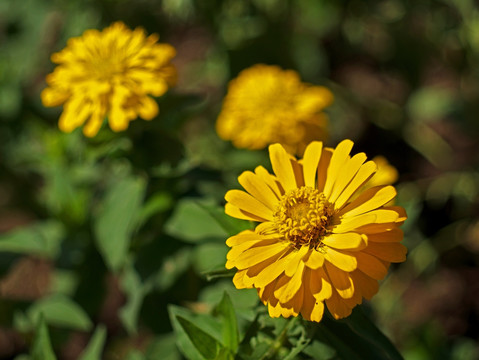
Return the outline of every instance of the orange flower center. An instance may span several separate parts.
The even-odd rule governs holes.
[[[330,225],[333,213],[333,208],[326,199],[323,193],[310,187],[302,187],[292,190],[283,195],[274,214],[274,222],[280,234],[297,248],[307,245],[312,248],[322,247],[321,239],[329,232],[328,228]]]

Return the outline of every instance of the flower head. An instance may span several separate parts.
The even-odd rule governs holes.
[[[293,153],[301,152],[310,141],[326,139],[327,133],[327,117],[321,111],[332,103],[333,97],[332,93],[324,87],[308,85],[301,81],[297,72],[290,70],[283,70],[277,66],[271,66],[258,64],[241,72],[238,76],[229,83],[228,91],[223,103],[222,109],[217,120],[216,128],[219,136],[225,140],[231,140],[237,148],[260,149],[277,142],[281,144],[289,151]]]
[[[176,80],[176,71],[170,61],[175,55],[175,50],[170,44],[157,44],[158,36],[154,34],[148,37],[140,27],[130,31],[122,22],[117,22],[102,31],[94,30],[86,30],[82,36],[70,39],[64,49],[52,55],[51,60],[58,65],[53,72],[46,77],[47,86],[41,94],[43,105],[48,106],[65,105],[59,120],[59,126],[62,131],[69,132],[86,123],[83,129],[85,136],[94,137],[99,130],[106,116],[113,131],[124,131],[131,121],[139,117],[149,121],[158,114],[158,105],[149,95],[162,96]]]
[[[366,156],[363,152],[350,157],[353,142],[345,139],[335,149],[323,148],[322,142],[313,142],[306,147],[303,159],[298,160],[288,154],[280,144],[270,145],[269,150],[274,176],[261,166],[252,171],[242,172],[238,180],[245,190],[229,190],[225,196],[227,202],[225,210],[229,216],[259,222],[254,230],[247,230],[228,238],[227,243],[231,248],[227,255],[226,268],[238,268],[233,280],[237,288],[256,288],[263,303],[267,305],[272,317],[302,315],[306,320],[321,321],[325,303],[334,318],[346,317],[363,298],[370,299],[378,290],[378,283],[386,274],[390,263],[404,261],[407,249],[400,243],[403,234],[399,227],[407,217],[403,207],[386,205],[396,196],[395,188],[387,184],[371,187],[357,194],[365,183],[375,174],[377,166],[373,161],[366,161]]]

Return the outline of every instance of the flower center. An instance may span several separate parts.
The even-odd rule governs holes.
[[[122,62],[118,55],[118,54],[113,53],[106,57],[100,57],[96,59],[92,59],[89,69],[91,72],[97,79],[106,81],[110,80],[117,75],[122,75],[125,71],[125,66]]]
[[[323,246],[321,239],[329,232],[328,228],[330,225],[333,213],[333,208],[326,200],[324,194],[317,190],[310,187],[302,187],[294,189],[283,195],[274,214],[274,222],[280,234],[297,248],[306,245],[312,248],[317,248]]]

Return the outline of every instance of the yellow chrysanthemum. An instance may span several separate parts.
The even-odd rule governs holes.
[[[364,153],[349,156],[353,141],[345,140],[334,149],[324,148],[321,142],[313,142],[307,146],[303,159],[297,160],[286,152],[280,144],[270,145],[269,150],[274,176],[260,166],[253,172],[247,171],[241,174],[238,180],[246,191],[231,190],[224,196],[227,201],[225,211],[229,216],[259,222],[254,231],[247,230],[229,238],[226,244],[231,247],[227,255],[226,267],[239,269],[232,280],[237,288],[256,288],[263,303],[268,305],[269,312],[272,317],[302,315],[306,320],[321,321],[325,304],[336,319],[346,317],[363,298],[370,299],[378,290],[378,283],[386,274],[390,263],[404,261],[407,250],[400,242],[404,236],[399,227],[407,217],[403,207],[385,205],[397,195],[394,187],[386,185],[377,186],[367,189],[353,199],[357,192],[375,173],[377,166],[373,161],[367,161]]]
[[[170,44],[157,44],[158,36],[154,34],[147,37],[141,27],[131,31],[122,22],[117,22],[102,31],[94,30],[86,30],[82,36],[70,39],[63,50],[52,55],[51,60],[58,65],[53,72],[47,76],[46,81],[49,86],[43,90],[41,96],[44,106],[58,106],[64,103],[64,108],[59,121],[59,128],[68,133],[87,122],[83,129],[85,136],[94,137],[99,130],[106,116],[113,131],[124,131],[131,121],[139,117],[149,121],[158,114],[158,104],[148,95],[162,96],[176,80],[176,70],[170,62],[177,52]]]
[[[272,143],[280,143],[291,153],[300,153],[311,140],[324,140],[327,135],[327,116],[321,112],[324,108],[332,103],[333,95],[326,87],[312,86],[301,82],[297,72],[290,70],[283,70],[277,66],[271,66],[258,64],[241,72],[238,76],[229,83],[228,91],[216,124],[217,132],[222,139],[232,141],[237,148],[261,149]]]

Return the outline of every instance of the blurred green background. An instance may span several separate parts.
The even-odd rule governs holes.
[[[226,290],[235,305],[241,331],[254,320],[258,302],[255,290],[235,291],[230,278],[207,278],[204,273],[224,268],[227,234],[247,225],[222,215],[223,197],[227,189],[239,187],[236,178],[242,171],[269,164],[266,151],[237,150],[217,137],[214,126],[228,82],[243,69],[257,63],[275,64],[298,71],[304,81],[329,87],[335,95],[334,105],[327,109],[331,126],[330,147],[347,137],[356,142],[353,152],[365,151],[369,158],[382,154],[399,170],[398,203],[406,208],[410,219],[403,225],[409,260],[392,268],[376,296],[366,307],[379,328],[389,336],[406,359],[479,359],[479,119],[479,8],[473,0],[385,0],[381,1],[289,0],[98,0],[0,0],[0,359],[38,359],[47,337],[59,359],[182,359],[175,341],[182,342],[173,314],[198,314],[196,320],[215,333],[217,326],[210,314]],[[57,120],[62,108],[43,108],[39,94],[45,86],[45,76],[54,69],[48,56],[64,47],[67,39],[91,28],[101,29],[118,20],[160,34],[160,40],[176,47],[179,83],[158,101],[161,113],[152,121],[135,120],[125,133],[113,133],[107,126],[93,139],[84,138],[80,129],[68,135],[58,131]],[[310,346],[291,358],[333,358],[340,355]]]

